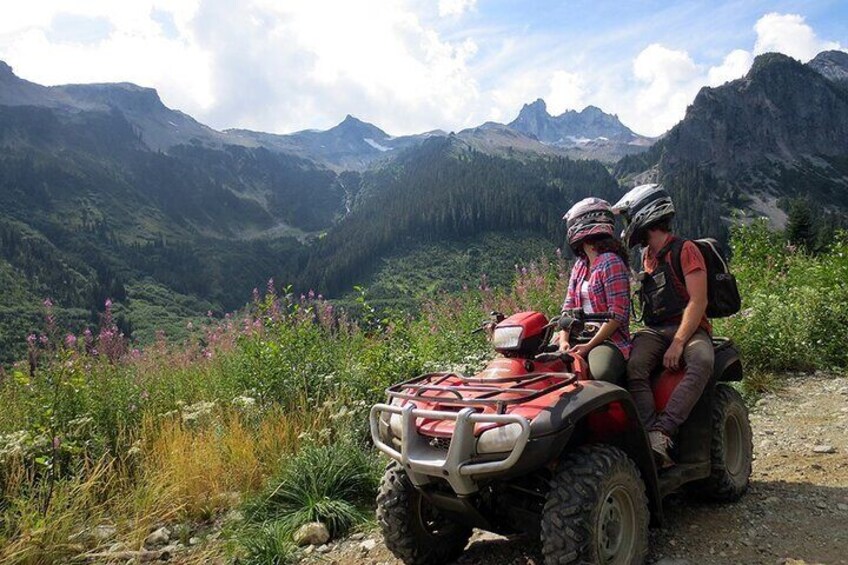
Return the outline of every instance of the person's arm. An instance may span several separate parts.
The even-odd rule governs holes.
[[[579,261],[576,261],[571,270],[568,287],[567,294],[561,309],[563,311],[575,308],[579,305],[579,299],[576,282],[578,277]],[[555,334],[554,342],[559,344],[560,351],[565,352],[569,348],[567,332],[560,331]]]
[[[705,314],[708,302],[707,291],[707,275],[705,266],[695,268],[685,275],[685,286],[690,299],[684,310],[681,323],[672,341],[664,356],[663,363],[665,367],[675,370],[680,366],[680,360],[684,347],[692,336],[697,330]],[[701,256],[701,263],[703,266],[703,260]]]

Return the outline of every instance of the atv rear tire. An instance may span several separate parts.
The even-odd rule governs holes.
[[[719,383],[715,389],[712,414],[711,465],[711,477],[694,485],[694,490],[705,497],[719,501],[734,501],[740,498],[747,490],[752,469],[753,449],[752,433],[747,408],[740,394],[732,387]]]
[[[641,564],[645,561],[648,551],[649,511],[644,482],[634,462],[620,449],[606,445],[583,446],[569,454],[560,462],[543,510],[541,528],[542,549],[546,565],[596,564],[621,565]]]
[[[387,548],[398,558],[408,565],[433,565],[451,562],[461,555],[471,535],[471,529],[450,520],[429,503],[425,497],[413,486],[403,469],[398,463],[393,462],[387,467],[381,483],[377,500],[377,517]]]

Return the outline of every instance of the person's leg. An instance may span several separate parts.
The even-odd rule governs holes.
[[[673,437],[679,427],[688,417],[704,390],[712,375],[714,363],[714,351],[710,335],[705,331],[699,328],[683,349],[683,360],[685,364],[685,373],[683,378],[672,393],[663,413],[657,416],[656,427],[668,435]]]
[[[645,329],[636,333],[633,340],[633,346],[627,366],[627,385],[633,399],[641,421],[648,430],[654,425],[656,418],[653,392],[651,388],[650,376],[661,361],[668,344],[662,334],[652,329]]]
[[[625,386],[626,372],[626,361],[620,350],[613,343],[604,343],[592,349],[589,354],[587,359],[591,374],[595,380],[600,380],[621,386]]]

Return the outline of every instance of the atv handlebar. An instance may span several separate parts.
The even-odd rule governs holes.
[[[569,319],[585,322],[603,323],[612,319],[614,315],[610,312],[586,313],[582,308],[578,309],[572,309],[564,310],[560,316],[558,323],[561,329],[568,329],[562,327],[563,321]]]

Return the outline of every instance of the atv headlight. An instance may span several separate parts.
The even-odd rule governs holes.
[[[402,418],[401,414],[396,414],[394,413],[390,415],[389,422],[389,428],[392,434],[395,438],[402,439],[403,435],[403,431]]]
[[[477,442],[477,453],[500,453],[512,451],[515,446],[518,439],[522,432],[522,425],[513,422],[505,425],[496,427],[486,431],[481,434]]]
[[[496,350],[504,350],[517,349],[520,345],[523,328],[520,326],[506,326],[504,327],[496,327],[493,332],[492,341],[493,345]]]

